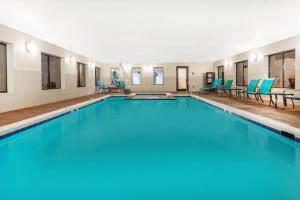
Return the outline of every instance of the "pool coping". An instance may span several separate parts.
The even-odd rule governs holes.
[[[203,102],[220,109],[225,112],[230,113],[259,125],[263,127],[271,130],[282,135],[298,142],[300,142],[300,129],[292,126],[288,124],[275,120],[256,114],[236,108],[208,99],[191,94],[178,94],[173,96],[180,97],[191,97],[195,99]],[[63,108],[33,117],[13,123],[0,127],[0,140],[20,132],[26,129],[28,129],[56,118],[75,111],[108,98],[116,96],[117,97],[123,97],[127,95],[105,95],[105,96],[89,100]]]
[[[300,142],[300,129],[296,127],[290,125],[273,119],[256,114],[237,108],[230,106],[202,97],[195,95],[189,95],[193,98],[196,99],[213,106],[222,110],[226,112],[230,113],[259,125],[263,127],[271,130],[290,139]]]
[[[0,127],[0,140],[2,139],[18,133],[26,129],[28,129],[38,125],[42,123],[44,123],[48,121],[75,111],[85,107],[103,100],[111,97],[111,95],[107,95],[97,98],[95,98],[76,104],[62,108],[46,113],[39,115],[26,119],[6,125]]]

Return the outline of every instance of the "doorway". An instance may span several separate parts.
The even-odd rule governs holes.
[[[224,85],[224,66],[218,66],[218,79],[222,79],[222,85]]]
[[[177,91],[189,91],[189,71],[188,66],[177,66],[176,71],[176,79]]]

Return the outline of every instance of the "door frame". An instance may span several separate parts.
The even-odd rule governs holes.
[[[96,66],[95,69],[95,86],[97,86],[98,82],[97,84],[98,79],[97,81],[96,77],[97,79],[97,68],[99,71],[99,77],[101,81],[101,68]]]
[[[224,65],[219,66],[217,67],[218,69],[218,79],[222,78],[222,82],[221,85],[223,86],[225,81],[224,78],[225,78],[224,73],[225,75],[224,71],[225,69]],[[221,76],[223,77],[219,77],[220,72],[220,68],[222,68],[222,73]]]
[[[176,91],[189,91],[189,67],[187,66],[176,66]],[[186,75],[186,82],[187,88],[185,89],[179,89],[178,86],[178,69],[180,68],[185,68],[187,72]]]

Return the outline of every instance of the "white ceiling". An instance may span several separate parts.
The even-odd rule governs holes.
[[[300,33],[300,0],[25,0],[0,0],[0,23],[6,25],[90,57],[98,61],[107,62],[164,62],[187,61],[212,61],[260,46],[267,43],[286,38]]]

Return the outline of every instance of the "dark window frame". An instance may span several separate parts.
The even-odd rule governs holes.
[[[176,91],[189,91],[189,66],[176,66]],[[188,88],[184,89],[179,89],[178,74],[178,72],[180,68],[182,68],[186,69],[186,87]]]
[[[285,87],[284,82],[285,78],[284,73],[284,69],[285,55],[284,57],[285,53],[287,53],[294,52],[295,56],[295,61],[296,59],[296,51],[295,49],[291,49],[291,50],[284,51],[275,53],[270,55],[268,55],[268,78],[273,78],[271,77],[270,76],[270,70],[271,66],[269,65],[271,65],[270,58],[271,56],[275,56],[281,54],[282,54],[282,67],[281,65],[282,69],[281,67],[282,77],[282,82],[281,82],[282,84],[281,85],[283,86],[279,87],[272,87],[275,88],[290,88],[288,87],[289,86]],[[295,73],[296,75],[296,70]],[[294,89],[296,88],[291,88]]]
[[[85,63],[77,62],[77,88],[86,87],[86,64]],[[80,64],[84,66],[84,77],[85,75],[84,80],[84,85],[81,85],[80,83],[80,79],[81,77],[79,71],[79,66]]]
[[[96,66],[95,69],[95,86],[98,86],[97,80],[98,82],[97,77],[97,69],[99,69],[99,80],[101,80],[101,68]]]
[[[47,56],[47,61],[48,77],[48,87],[50,88],[43,89],[43,76],[42,79],[42,90],[54,90],[58,89],[57,90],[61,89],[61,57],[54,55],[43,52],[41,52],[41,61],[42,59],[43,54],[45,56]],[[60,62],[59,67],[59,82],[60,82],[59,86],[60,84],[59,88],[51,88],[50,86],[51,82],[49,81],[51,80],[50,77],[51,79],[50,75],[51,77],[50,72],[50,57],[58,58],[60,60],[59,64]],[[41,73],[43,73],[42,70]]]
[[[131,70],[131,84],[134,85],[142,85],[142,67],[132,67]],[[134,84],[133,81],[133,70],[135,69],[140,69],[140,77],[141,75],[140,80],[141,78],[140,84]]]
[[[4,53],[5,65],[5,87],[6,85],[5,90],[0,91],[0,93],[7,93],[8,91],[8,79],[7,81],[8,74],[7,59],[7,44],[5,43],[0,42],[0,45],[3,45],[5,49]]]
[[[153,79],[153,85],[164,85],[165,81],[165,79],[164,75],[165,75],[164,71],[164,67],[154,67],[153,70],[153,76],[154,74],[154,70],[158,68],[158,69],[161,68],[163,73],[163,83],[162,84],[158,84],[154,83],[154,76]]]
[[[225,76],[224,69],[224,65],[219,65],[221,66],[217,66],[218,70],[218,79],[221,79],[222,78],[222,85],[224,85],[224,80]],[[220,72],[219,74],[220,71],[220,68],[223,68],[223,70],[222,74],[223,72],[222,76],[223,77],[219,77]]]
[[[248,60],[242,60],[244,61],[240,61],[235,63],[236,65],[236,86],[246,86],[249,84],[245,82],[245,76],[244,78],[245,73],[244,75],[245,69],[246,68],[248,68]],[[243,85],[238,85],[237,76],[237,68],[239,63],[243,63]],[[247,64],[245,68],[245,63],[247,63]]]

